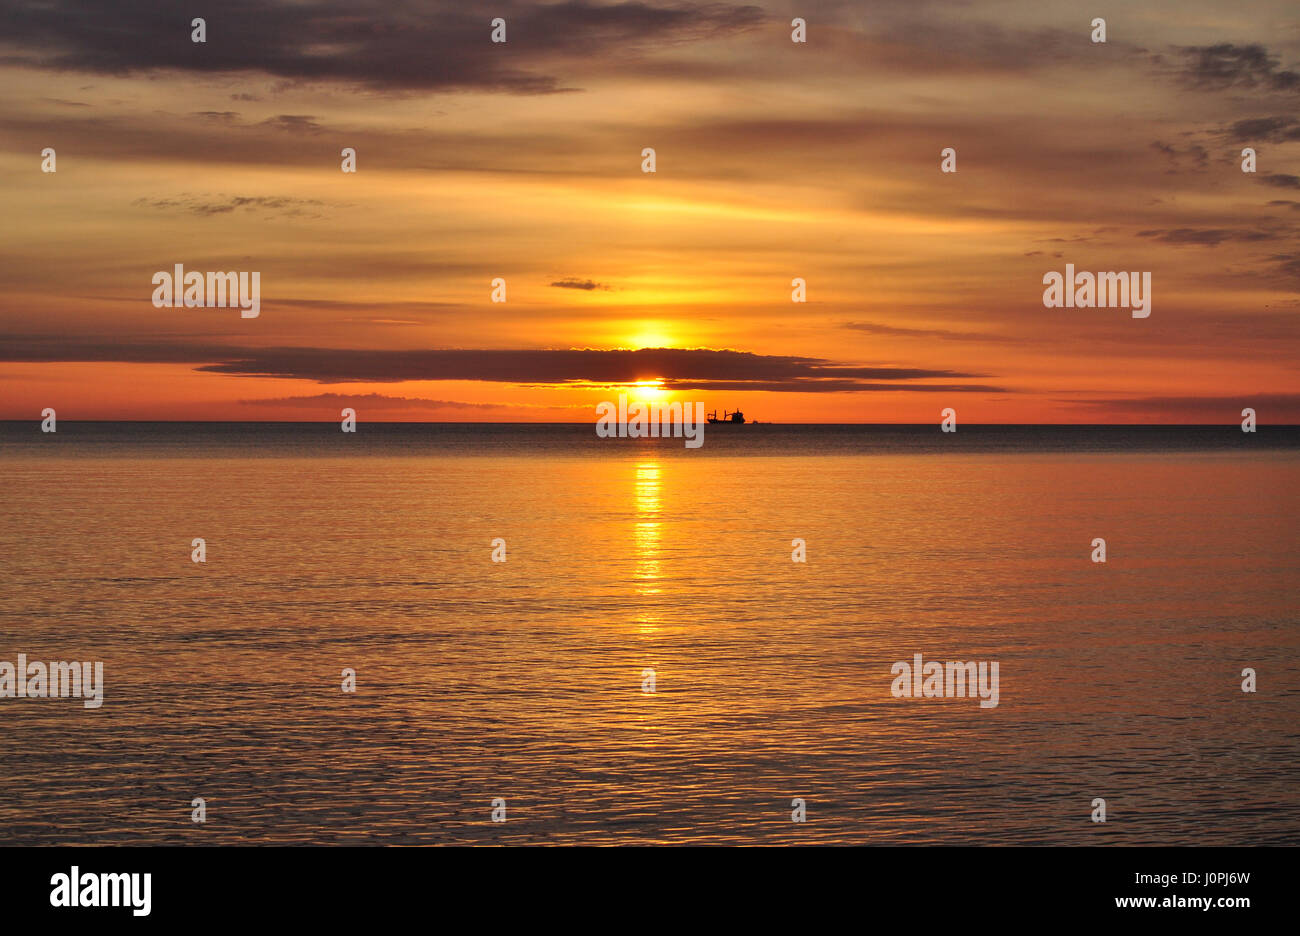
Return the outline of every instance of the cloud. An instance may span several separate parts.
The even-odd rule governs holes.
[[[235,359],[199,366],[201,371],[234,375],[314,380],[319,383],[358,382],[397,382],[409,380],[463,380],[558,386],[623,384],[657,378],[676,388],[706,389],[713,384],[723,389],[757,389],[805,392],[878,389],[865,381],[898,381],[900,390],[904,382],[930,378],[969,378],[981,375],[923,368],[850,366],[815,358],[763,355],[729,350],[681,349],[600,350],[596,349],[542,350],[477,350],[373,351],[297,348],[253,352]]]
[[[276,129],[292,132],[299,132],[318,133],[324,128],[309,115],[278,115],[261,122],[263,126],[267,126]]]
[[[322,384],[458,380],[558,387],[622,385],[657,378],[676,389],[765,390],[791,392],[846,392],[888,390],[934,391],[937,385],[917,384],[920,380],[943,379],[948,390],[1008,391],[988,385],[967,386],[951,382],[985,375],[950,370],[892,366],[859,366],[816,358],[709,349],[486,349],[371,350],[294,347],[251,349],[227,346],[190,346],[140,342],[75,343],[48,337],[8,336],[0,345],[0,360],[34,362],[78,362],[193,363],[199,371],[233,376],[307,380]]]
[[[1294,71],[1280,69],[1278,60],[1262,44],[1236,45],[1229,43],[1222,43],[1203,47],[1188,47],[1180,50],[1189,60],[1182,75],[1195,86],[1204,89],[1218,90],[1238,87],[1279,91],[1300,91],[1300,75]]]
[[[1233,142],[1270,142],[1281,143],[1295,141],[1300,141],[1300,121],[1293,117],[1279,116],[1275,117],[1250,118],[1237,121],[1219,133]]]
[[[1278,235],[1267,231],[1225,229],[1205,229],[1180,228],[1163,230],[1148,230],[1136,232],[1139,237],[1151,238],[1161,242],[1180,245],[1217,246],[1222,243],[1230,241],[1241,242],[1253,242],[1273,240],[1277,239]]]
[[[192,116],[224,123],[233,123],[238,122],[240,115],[238,111],[219,111],[210,110],[193,112]]]
[[[1300,279],[1300,254],[1278,254],[1268,258],[1270,262],[1276,263],[1278,272],[1286,276]]]
[[[507,19],[507,44],[491,43],[490,15],[477,6],[454,0],[433,0],[418,4],[393,4],[376,0],[225,0],[207,19],[206,43],[191,42],[189,19],[166,0],[135,0],[128,4],[104,4],[90,0],[50,0],[39,4],[7,4],[0,8],[0,32],[9,62],[58,71],[127,75],[178,71],[209,74],[259,73],[290,81],[334,82],[386,89],[466,89],[538,94],[567,90],[549,70],[567,53],[572,67],[603,58],[625,61],[643,49],[726,36],[753,28],[765,19],[759,7],[721,2],[667,4],[637,0],[609,4],[581,0],[525,6],[505,0],[490,12]]]
[[[607,290],[611,287],[607,285],[590,280],[580,280],[573,278],[568,278],[550,283],[550,286],[559,288],[585,290],[589,291],[598,289]]]
[[[1300,189],[1300,176],[1278,173],[1260,175],[1260,181],[1274,187]]]
[[[936,329],[920,329],[899,327],[870,322],[844,322],[842,327],[871,334],[886,336],[929,338],[948,340],[957,340],[1003,342],[1017,340],[1007,336],[994,334]],[[1029,256],[1041,253],[1040,251],[1033,251]]]
[[[1174,146],[1160,141],[1154,141],[1150,146],[1169,158],[1171,165],[1178,166],[1180,157],[1187,157],[1193,160],[1196,168],[1204,168],[1208,166],[1209,160],[1209,154],[1205,147],[1199,144],[1191,144],[1185,149],[1181,151]]]
[[[250,213],[262,212],[283,217],[321,217],[318,209],[326,206],[326,202],[315,199],[303,199],[279,196],[193,196],[186,192],[174,198],[140,198],[133,201],[133,206],[165,211],[176,210],[203,216],[229,214],[241,209]]]
[[[750,391],[818,393],[873,392],[900,392],[954,393],[969,392],[1002,393],[1012,392],[1006,388],[979,384],[906,384],[827,379],[800,381],[665,381],[664,386],[671,390],[716,391]]]
[[[237,402],[243,405],[304,408],[311,409],[337,405],[354,406],[370,404],[385,410],[400,409],[423,409],[490,410],[507,408],[504,404],[492,403],[479,403],[411,397],[399,397],[375,393],[365,394],[349,394],[324,393],[315,395],[241,400]]]

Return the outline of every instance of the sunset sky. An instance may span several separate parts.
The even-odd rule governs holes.
[[[1242,407],[1256,407],[1261,424],[1300,422],[1300,246],[1300,5],[1276,2],[837,2],[420,3],[280,0],[115,4],[49,0],[0,8],[0,240],[0,418],[37,420],[47,406],[63,419],[336,420],[347,405],[363,420],[595,421],[594,406],[638,381],[662,396],[775,422],[935,422],[950,405],[964,422],[1239,422]],[[1085,271],[1151,271],[1152,315],[1134,320],[1127,309],[1045,309],[1041,278],[1070,264]],[[260,271],[261,316],[244,320],[236,308],[154,308],[152,276],[179,263],[194,271]],[[207,17],[207,43],[190,41],[192,17]],[[491,17],[505,17],[508,42],[491,43]],[[940,173],[942,148],[956,148],[958,172]],[[1107,43],[1090,42],[1092,18],[1106,18]],[[807,43],[790,42],[794,16],[807,19]],[[358,172],[340,171],[342,148],[356,148]],[[792,278],[807,280],[807,303],[791,302]],[[508,301],[491,303],[492,278],[506,279]],[[1245,146],[1257,150],[1258,172],[1240,171]],[[656,149],[657,173],[641,172],[643,147]],[[41,172],[43,148],[57,150],[57,173]]]

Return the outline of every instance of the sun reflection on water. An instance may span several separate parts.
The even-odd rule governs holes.
[[[648,599],[662,594],[661,578],[662,496],[662,468],[657,462],[644,462],[636,465],[634,495],[636,514],[633,529],[635,565],[633,577],[635,584],[635,594],[638,599]],[[645,632],[655,631],[660,623],[658,612],[651,605],[637,608],[635,621],[639,629]]]
[[[636,465],[635,490],[636,520],[634,526],[634,538],[636,565],[634,577],[637,583],[636,594],[640,596],[657,595],[663,590],[658,585],[661,575],[661,559],[660,555],[661,537],[662,488],[661,467],[658,463],[650,462]]]

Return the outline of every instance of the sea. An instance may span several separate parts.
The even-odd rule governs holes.
[[[1300,428],[1031,426],[710,425],[698,450],[678,439],[597,438],[591,424],[399,424],[177,423],[59,422],[51,434],[36,420],[0,424],[0,843],[34,845],[483,844],[1242,845],[1300,844]],[[90,709],[78,698],[4,697],[3,667],[26,660],[103,662],[103,705]],[[997,705],[972,697],[899,696],[895,667],[923,660],[997,663]]]

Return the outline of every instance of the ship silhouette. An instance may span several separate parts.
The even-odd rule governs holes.
[[[746,421],[742,412],[738,410],[733,412],[724,411],[723,418],[719,419],[715,411],[707,415],[707,423],[712,424],[744,424]]]

